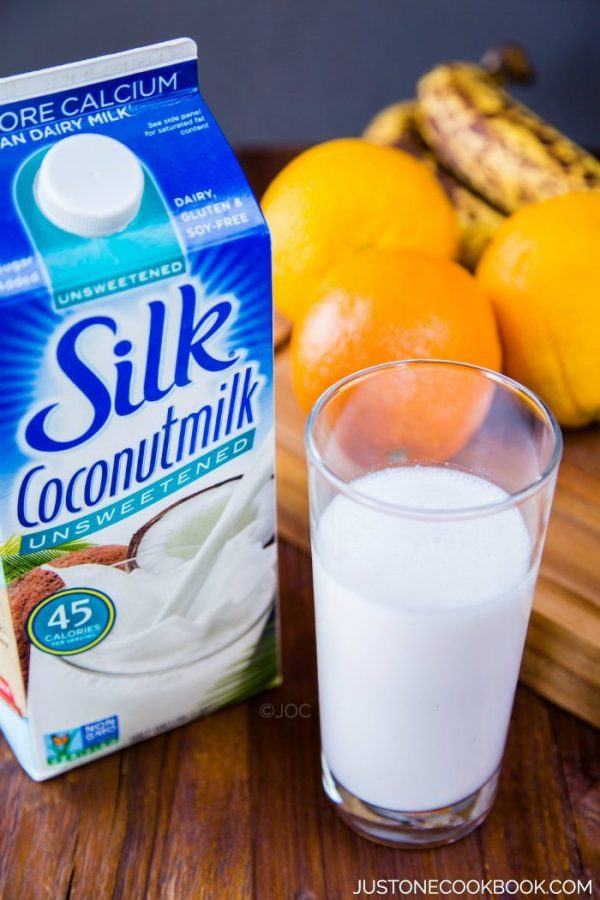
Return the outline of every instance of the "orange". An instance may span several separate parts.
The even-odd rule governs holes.
[[[379,363],[412,358],[431,358],[464,361],[498,370],[502,358],[492,306],[475,279],[453,262],[406,250],[370,249],[340,259],[317,286],[313,303],[293,331],[291,351],[294,388],[301,405],[307,412],[322,392],[347,374]],[[456,453],[479,424],[488,406],[479,381],[475,379],[461,393],[454,378],[441,379],[439,373],[427,379],[416,375],[414,384],[402,374],[390,379],[384,392],[368,382],[352,404],[353,414],[343,413],[348,436],[369,445],[374,451],[394,453],[398,457],[444,459]]]
[[[477,277],[493,302],[497,313],[508,374],[535,390],[547,402],[563,425],[580,426],[600,418],[600,193],[583,193],[568,194],[523,207],[503,223],[488,246],[478,266]]]
[[[273,250],[274,297],[278,309],[294,323],[314,298],[314,286],[343,253],[373,248],[416,248],[441,257],[452,257],[457,250],[459,231],[454,210],[436,179],[422,163],[398,149],[373,145],[361,139],[340,139],[318,145],[302,153],[278,174],[263,197],[262,207],[271,231]]]

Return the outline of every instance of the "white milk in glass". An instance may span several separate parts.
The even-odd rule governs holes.
[[[313,542],[313,558],[323,755],[336,780],[359,799],[387,809],[417,812],[454,804],[476,791],[491,777],[500,764],[518,674],[536,574],[531,565],[531,540],[521,513],[515,507],[491,514],[451,520],[409,518],[383,512],[339,493],[323,513]],[[452,469],[414,466],[371,473],[351,483],[354,490],[382,502],[411,508],[447,510],[487,506],[508,498],[502,488],[475,476]]]

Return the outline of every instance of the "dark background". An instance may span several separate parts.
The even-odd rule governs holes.
[[[507,39],[518,40],[528,48],[538,71],[537,85],[515,92],[531,106],[579,142],[592,146],[600,145],[600,0],[132,0],[0,0],[0,74],[6,75],[124,49],[186,34],[198,41],[201,88],[228,136],[236,144],[311,142],[358,131],[380,106],[412,94],[417,76],[440,60],[454,58],[477,59],[487,47]]]

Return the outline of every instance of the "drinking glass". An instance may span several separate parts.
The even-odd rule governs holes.
[[[496,372],[461,363],[433,360],[410,360],[376,366],[343,379],[322,395],[312,410],[306,427],[324,789],[344,821],[365,837],[395,846],[430,847],[456,841],[481,823],[493,804],[562,447],[561,431],[548,407],[527,388]]]

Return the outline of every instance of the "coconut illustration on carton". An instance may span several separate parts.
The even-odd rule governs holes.
[[[222,682],[230,693],[232,684],[243,679],[273,607],[276,585],[274,519],[274,481],[272,473],[272,442],[269,436],[244,475],[237,475],[180,499],[150,519],[134,533],[129,545],[104,545],[71,551],[34,569],[11,585],[9,593],[24,678],[28,675],[30,647],[25,629],[29,615],[43,599],[63,589],[87,588],[101,591],[113,601],[116,612],[114,625],[107,638],[84,653],[50,662],[70,669],[72,677],[85,676],[93,680],[93,689],[144,695],[144,684],[154,695],[168,692],[169,680],[185,695],[182,707],[189,708],[191,692],[198,706],[194,713],[223,703]]]

